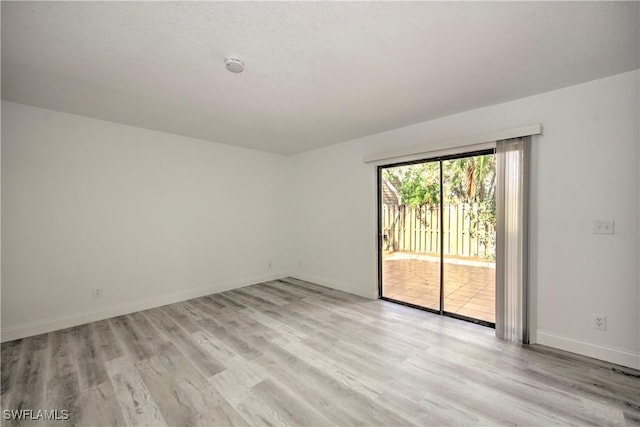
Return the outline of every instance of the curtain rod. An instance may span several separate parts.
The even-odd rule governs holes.
[[[371,163],[390,160],[404,160],[400,158],[413,157],[420,155],[426,155],[433,152],[482,144],[485,143],[492,143],[499,140],[542,134],[542,124],[538,123],[522,127],[503,130],[480,134],[459,138],[435,142],[427,145],[426,144],[372,153],[364,156],[364,163]]]

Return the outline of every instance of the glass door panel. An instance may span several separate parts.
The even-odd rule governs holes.
[[[379,168],[380,297],[449,315],[489,325],[495,324],[495,154],[491,150],[478,153],[440,158],[421,162]]]
[[[380,169],[380,184],[381,276],[381,296],[387,298],[436,311],[440,311],[440,206],[440,161],[427,162]]]
[[[443,251],[443,311],[491,323],[495,322],[495,175],[495,154],[487,154],[447,160],[443,160],[443,230],[444,234]]]

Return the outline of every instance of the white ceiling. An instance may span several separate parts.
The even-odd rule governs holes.
[[[2,99],[178,134],[284,154],[299,152],[483,106],[490,105],[626,71],[640,67],[640,2],[130,2],[1,2],[2,61]],[[242,74],[233,74],[224,69],[224,57],[231,54],[241,57],[247,66]]]

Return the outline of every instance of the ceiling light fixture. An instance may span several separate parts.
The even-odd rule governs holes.
[[[235,73],[240,73],[242,72],[244,68],[244,64],[243,63],[240,59],[232,57],[229,57],[225,58],[225,66],[228,71]]]

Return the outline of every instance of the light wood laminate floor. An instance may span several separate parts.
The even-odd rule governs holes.
[[[142,425],[202,426],[223,425],[343,425],[640,425],[640,379],[636,371],[549,349],[513,345],[496,339],[492,329],[382,301],[373,301],[288,278],[2,344],[2,409],[69,409],[69,421],[24,422],[20,425],[88,425],[101,426]],[[20,424],[3,420],[4,425]]]

